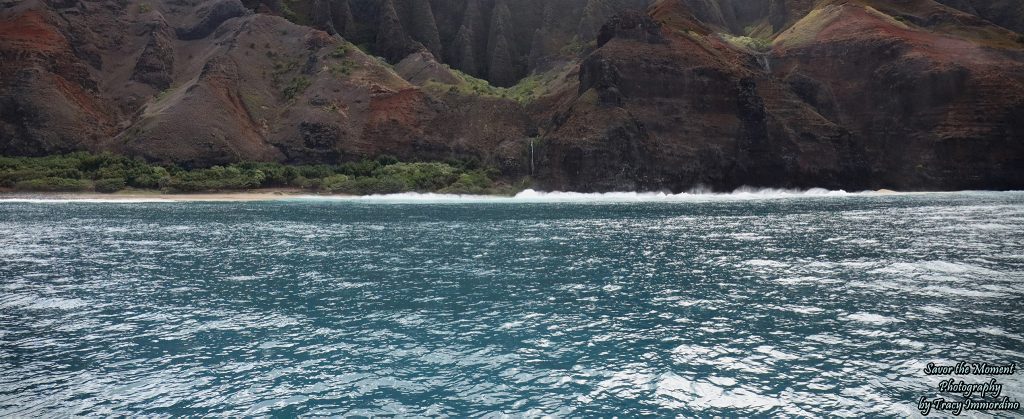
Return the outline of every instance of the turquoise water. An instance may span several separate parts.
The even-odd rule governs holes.
[[[134,415],[521,416],[713,416],[905,416],[914,414],[919,396],[935,397],[938,379],[922,374],[926,362],[1024,362],[1024,193],[962,193],[917,195],[657,199],[606,199],[434,201],[303,200],[255,203],[137,203],[0,201],[0,416]],[[1012,399],[1024,399],[1024,373],[1000,379]]]

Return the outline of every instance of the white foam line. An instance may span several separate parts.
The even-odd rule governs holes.
[[[677,194],[648,192],[619,192],[597,193],[559,192],[543,192],[528,189],[513,196],[468,195],[425,193],[409,193],[361,196],[303,195],[275,197],[267,201],[329,201],[375,203],[581,203],[679,202],[740,201],[852,197],[874,197],[904,195],[984,194],[1018,194],[1022,191],[1008,192],[971,191],[949,192],[909,192],[875,191],[850,192],[817,188],[807,190],[785,189],[761,189],[745,187],[729,193],[716,193],[700,189]],[[260,200],[222,198],[217,199],[119,198],[69,198],[56,196],[52,198],[0,198],[0,203],[35,203],[50,204],[73,203],[109,203],[122,204],[145,203],[202,202],[264,202]]]
[[[395,203],[441,203],[450,202],[454,203],[489,202],[535,203],[556,202],[675,202],[782,199],[860,196],[877,196],[897,194],[892,192],[866,192],[850,193],[842,190],[834,191],[822,189],[798,190],[741,188],[731,193],[715,193],[698,190],[680,194],[628,192],[590,193],[564,192],[543,192],[532,190],[525,190],[512,197],[419,193],[408,193],[384,195],[356,196],[320,196],[312,195],[295,197],[302,200]]]
[[[849,193],[843,190],[833,191],[818,188],[806,190],[769,189],[741,188],[731,193],[715,193],[704,190],[694,190],[680,194],[624,192],[596,193],[554,192],[539,192],[531,190],[524,191],[517,195],[515,199],[547,199],[573,201],[585,201],[589,200],[604,201],[682,201],[705,200],[745,200],[799,198],[818,197],[838,197],[856,195],[877,195],[877,192]]]

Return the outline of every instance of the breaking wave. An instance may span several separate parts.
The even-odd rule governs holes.
[[[564,192],[546,192],[527,189],[511,197],[425,193],[407,193],[383,195],[357,196],[325,196],[311,195],[299,197],[304,200],[325,200],[408,203],[420,202],[429,203],[457,202],[461,203],[474,202],[520,202],[524,203],[543,202],[666,202],[689,201],[779,199],[886,195],[895,193],[874,191],[852,193],[841,190],[830,190],[818,188],[805,190],[791,189],[763,189],[744,187],[729,193],[720,193],[702,189],[695,189],[688,192],[675,194],[662,192],[618,192],[596,193]]]
[[[677,194],[665,192],[619,192],[591,193],[525,190],[513,196],[465,195],[415,192],[394,194],[361,196],[331,195],[283,195],[266,199],[268,200],[299,201],[331,201],[393,203],[541,203],[592,202],[596,203],[663,202],[753,201],[760,200],[818,198],[863,197],[906,195],[938,194],[942,192],[896,192],[887,190],[852,192],[815,188],[804,190],[742,187],[731,192],[723,193],[700,188]],[[145,203],[166,203],[196,201],[239,202],[254,201],[247,198],[245,193],[239,193],[236,198],[228,194],[217,194],[217,199],[206,199],[199,195],[194,198],[188,196],[126,197],[97,198],[41,195],[28,197],[22,196],[0,197],[0,203],[37,203],[50,204],[73,203],[107,203],[122,204]],[[983,193],[983,191],[966,191],[962,192],[948,192],[953,194],[974,193]]]

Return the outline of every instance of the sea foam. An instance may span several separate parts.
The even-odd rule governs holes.
[[[789,189],[760,189],[745,187],[729,193],[718,193],[703,189],[695,189],[688,192],[676,194],[661,192],[616,192],[594,193],[566,192],[555,191],[547,192],[527,189],[511,197],[425,193],[406,193],[382,195],[354,196],[326,196],[310,195],[298,197],[298,199],[311,200],[375,202],[408,203],[468,203],[473,202],[516,203],[615,202],[676,202],[726,200],[748,200],[861,196],[882,195],[878,192],[862,192],[852,193],[841,190],[830,190],[818,188],[805,190]]]
[[[513,196],[468,195],[412,192],[406,193],[359,196],[329,195],[297,195],[292,197],[282,196],[276,200],[293,201],[334,201],[388,203],[588,203],[676,202],[742,201],[811,198],[864,197],[916,194],[926,194],[918,192],[871,191],[853,192],[815,188],[805,190],[742,187],[728,193],[714,192],[705,188],[697,188],[678,194],[663,192],[615,192],[595,193],[525,190]],[[128,198],[71,198],[61,196],[43,197],[0,197],[0,203],[41,203],[48,204],[71,203],[116,203],[120,204],[189,202],[189,199],[145,198],[132,197]],[[228,196],[215,201],[224,202],[248,202],[247,198],[234,200]],[[207,200],[195,198],[196,203]],[[980,192],[976,191],[966,191],[961,193]]]

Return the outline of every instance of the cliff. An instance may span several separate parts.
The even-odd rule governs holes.
[[[247,160],[330,164],[387,154],[406,160],[478,159],[512,177],[532,175],[539,187],[588,191],[621,189],[684,190],[700,184],[724,190],[741,186],[925,189],[1024,189],[1024,12],[1017,2],[834,0],[568,0],[556,2],[537,0],[162,0],[141,2],[29,0],[0,3],[0,155],[41,155],[79,150],[110,151],[193,167]]]

